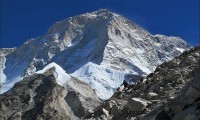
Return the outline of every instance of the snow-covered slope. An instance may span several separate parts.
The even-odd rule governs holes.
[[[6,82],[9,83],[13,81],[17,77],[28,76],[39,70],[43,69],[48,64],[54,62],[61,66],[66,72],[75,76],[94,87],[102,98],[103,95],[102,91],[108,92],[115,87],[122,81],[123,77],[117,77],[113,78],[109,76],[113,73],[117,73],[120,76],[125,73],[131,73],[145,76],[154,70],[158,64],[171,59],[177,56],[190,47],[185,41],[177,37],[169,37],[162,35],[152,35],[134,23],[120,15],[104,9],[101,10],[72,17],[63,20],[51,26],[47,33],[43,36],[31,39],[26,42],[18,48],[12,53],[6,56],[6,62],[4,72],[7,78]],[[86,68],[90,70],[91,75],[89,75],[85,72]],[[110,72],[106,71],[110,69]]]
[[[48,64],[48,65],[41,70],[36,72],[36,74],[43,74],[48,70],[53,68],[53,72],[54,76],[56,79],[57,84],[58,84],[62,86],[66,85],[67,83],[71,78],[71,76],[66,73],[64,69],[63,71],[63,68],[58,65],[57,64],[53,62],[53,63]]]
[[[100,66],[95,64],[91,62],[88,62],[87,64],[83,66],[79,69],[70,75],[75,76],[77,76],[76,77],[89,85],[93,88],[96,89],[97,96],[102,99],[106,99],[110,98],[113,94],[114,89],[112,88],[117,88],[122,82],[124,78],[124,73],[120,71],[112,69],[113,68],[108,68],[105,66]]]
[[[0,88],[1,88],[2,84],[6,82],[6,76],[3,71],[3,70],[5,67],[6,59],[6,55],[7,55],[13,52],[16,48],[0,48]],[[0,91],[1,94],[1,89]]]

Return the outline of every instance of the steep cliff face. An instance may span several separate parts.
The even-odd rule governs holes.
[[[65,84],[59,86],[59,80],[55,74],[55,69],[59,69],[54,64],[54,67],[47,69],[44,73],[38,74],[40,73],[25,78],[19,82],[15,84],[13,88],[4,94],[0,95],[0,115],[2,120],[9,119],[21,119],[25,120],[30,119],[34,119],[38,120],[43,119],[77,119],[81,118],[88,113],[88,110],[92,111],[95,108],[100,105],[101,102],[96,95],[93,89],[84,83],[83,83],[75,78],[71,77]]]
[[[6,77],[6,81],[2,84],[16,83],[14,82],[21,79],[25,76],[28,76],[41,69],[52,62],[59,64],[68,73],[87,83],[97,90],[98,96],[105,100],[113,94],[113,88],[116,88],[122,81],[125,73],[130,73],[145,76],[153,71],[156,67],[158,65],[165,61],[169,60],[180,54],[185,50],[191,48],[183,39],[176,37],[169,37],[162,35],[152,35],[134,23],[120,15],[103,9],[101,10],[76,16],[68,18],[53,25],[44,36],[40,36],[29,40],[22,45],[13,52],[6,56],[6,61],[3,73]],[[107,93],[109,94],[106,98],[101,95]],[[104,75],[100,74],[104,72]],[[115,76],[119,76],[116,79]]]
[[[111,99],[107,101],[95,110],[96,112],[92,115],[84,117],[90,119],[96,119],[100,118],[105,119],[113,119],[120,120],[124,119],[145,120],[199,120],[200,118],[200,74],[199,76],[200,70],[200,46],[199,46],[185,52],[171,61],[165,62],[157,67],[153,74],[149,74],[146,78],[142,79],[130,87],[130,89],[125,93],[116,93]],[[101,110],[104,109],[104,112]]]

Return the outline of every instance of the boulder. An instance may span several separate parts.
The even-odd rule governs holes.
[[[12,114],[9,118],[9,120],[21,120],[21,113],[20,112],[16,112]]]
[[[140,87],[144,86],[144,83],[143,82],[139,82],[138,86]]]
[[[168,113],[164,110],[161,111],[156,115],[155,120],[172,120]]]
[[[185,105],[172,105],[174,106],[170,106],[170,110],[174,113],[177,113],[183,110],[184,106]]]
[[[114,105],[116,105],[117,104],[115,100],[111,100],[108,102],[110,102]]]
[[[107,109],[102,108],[103,115],[104,114],[107,118],[109,115],[109,111],[105,110]]]
[[[167,112],[163,109],[159,109],[161,110],[157,110],[153,111],[146,115],[142,118],[138,119],[141,120],[172,120],[172,119],[168,113],[169,112]]]
[[[190,86],[190,87],[187,92],[185,96],[187,98],[192,98],[196,99],[200,97],[200,91]]]
[[[149,99],[155,98],[159,95],[158,94],[153,92],[149,92],[147,95],[148,100]]]
[[[194,114],[196,107],[191,107],[187,109],[176,114],[175,115],[173,119],[176,120],[194,120],[195,118],[195,114]]]
[[[88,108],[88,113],[93,114],[95,112],[93,110],[89,109]]]
[[[110,110],[113,106],[114,104],[113,103],[109,101],[110,102],[106,102],[104,106],[106,109]]]
[[[119,106],[116,105],[115,104],[111,110],[111,115],[113,115],[117,114],[119,110]]]
[[[128,108],[132,111],[142,112],[146,107],[147,106],[147,102],[139,98],[131,98],[128,102],[127,104]]]
[[[183,76],[179,73],[172,73],[174,72],[170,73],[166,76],[166,80],[167,80],[171,81],[176,80],[182,77]]]

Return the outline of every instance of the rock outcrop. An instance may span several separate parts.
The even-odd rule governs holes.
[[[14,119],[21,120],[35,120],[48,119],[57,120],[70,119],[68,120],[75,119],[79,119],[88,113],[88,109],[94,110],[98,106],[99,106],[101,102],[96,95],[93,89],[84,83],[72,77],[66,86],[61,86],[57,84],[56,79],[50,69],[43,74],[35,74],[29,77],[25,78],[19,82],[15,84],[13,88],[4,94],[0,95],[0,120],[10,120]]]
[[[127,105],[130,110],[136,112],[141,112],[146,108],[147,104],[145,101],[138,98],[132,98],[128,101]]]

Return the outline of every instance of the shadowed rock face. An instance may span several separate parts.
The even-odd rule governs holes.
[[[55,79],[52,73],[47,72],[43,74],[36,74],[24,79],[21,81],[15,84],[13,88],[0,96],[0,115],[2,120],[13,119],[35,120],[46,119],[62,120],[63,119],[77,119],[83,117],[84,114],[87,114],[87,109],[93,109],[100,104],[100,102],[93,92],[94,92],[90,87],[85,85],[84,83],[80,82],[73,77],[70,84],[77,84],[73,86],[81,86],[83,91],[88,90],[88,96],[84,96],[85,93],[80,93],[68,85],[63,87],[57,84]],[[85,104],[84,101],[92,103],[91,105]],[[92,94],[94,96],[91,98]]]

